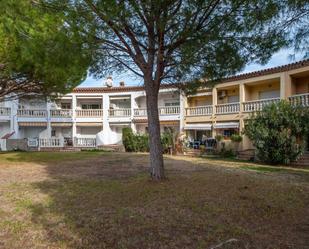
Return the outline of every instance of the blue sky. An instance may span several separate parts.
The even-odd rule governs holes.
[[[276,53],[275,53],[266,65],[252,64],[247,65],[243,71],[240,73],[246,73],[263,69],[274,67],[291,63],[298,61],[302,59],[302,54],[295,54],[294,58],[292,60],[289,56],[295,52],[291,51],[293,50],[283,49]],[[114,86],[118,86],[120,81],[124,81],[126,85],[142,85],[142,83],[141,79],[134,78],[124,74],[120,75],[119,75],[114,74],[113,77],[114,82]],[[90,76],[84,81],[84,82],[79,85],[79,87],[100,87],[104,86],[105,79],[95,79]]]

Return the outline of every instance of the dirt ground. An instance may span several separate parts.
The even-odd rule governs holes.
[[[260,248],[279,249],[292,248],[301,249],[309,248],[309,169],[274,167],[230,160],[209,159],[180,157],[165,157],[165,163],[168,179],[162,182],[151,182],[148,176],[148,154],[86,152],[73,153],[12,153],[0,154],[0,248],[207,248]]]

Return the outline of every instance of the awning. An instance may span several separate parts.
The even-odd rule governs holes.
[[[191,124],[186,124],[184,127],[185,130],[211,130],[212,125],[208,123],[193,123]]]
[[[72,123],[66,122],[52,122],[51,125],[53,127],[71,127],[72,125]]]
[[[103,125],[102,123],[98,122],[80,122],[76,123],[76,126],[83,127],[102,127]]]
[[[214,126],[215,129],[219,129],[232,128],[239,128],[239,123],[237,122],[219,122],[221,123],[216,123]]]
[[[18,125],[21,127],[47,127],[47,122],[18,122]]]

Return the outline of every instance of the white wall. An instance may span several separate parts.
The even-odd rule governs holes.
[[[42,133],[45,129],[46,131],[46,127],[20,127],[19,129],[18,138],[34,138],[43,137],[39,134]]]
[[[100,127],[77,127],[76,131],[77,133],[76,135],[79,137],[96,137],[96,134],[102,131],[102,128]]]
[[[9,133],[10,133],[10,122],[0,122],[0,138],[5,135]]]

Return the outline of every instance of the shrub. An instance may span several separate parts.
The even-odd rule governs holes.
[[[288,164],[292,161],[295,161],[303,153],[305,137],[308,136],[309,128],[308,121],[309,123],[309,108],[304,108],[300,106],[291,106],[287,101],[280,101],[279,103],[275,103],[265,106],[262,111],[256,113],[251,115],[245,126],[244,133],[246,135],[252,140],[253,144],[256,148],[258,158],[263,161],[272,164]]]
[[[122,139],[124,147],[127,152],[135,152],[136,150],[136,143],[132,129],[128,127],[122,129]]]
[[[173,148],[175,147],[174,144],[175,144],[174,141],[174,131],[171,129],[169,129],[165,131],[161,134],[161,143],[163,148],[163,152],[166,153],[169,151],[169,148]]]
[[[235,134],[231,135],[231,141],[233,142],[240,143],[242,140],[242,136],[238,134]]]
[[[219,141],[223,140],[223,136],[220,134],[219,134],[215,136],[215,139],[218,141],[216,142],[221,142]]]

